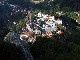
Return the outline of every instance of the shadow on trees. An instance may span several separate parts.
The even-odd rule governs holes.
[[[16,47],[14,44],[8,43],[5,42],[0,40],[0,60],[25,60],[25,58],[22,52],[20,47]]]
[[[60,16],[60,20],[61,18],[63,22],[63,25],[67,27],[67,28],[71,30],[71,29],[75,30],[76,28],[76,26],[80,26],[76,21],[76,20],[73,19],[69,17],[65,16]]]

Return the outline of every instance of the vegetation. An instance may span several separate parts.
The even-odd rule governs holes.
[[[0,60],[6,60],[4,59],[9,60],[25,60],[25,58],[22,52],[20,47],[17,47],[13,44],[7,43],[0,39]]]
[[[10,30],[7,28],[6,27],[3,31],[3,32],[0,36],[0,40],[3,40],[4,38]]]
[[[43,3],[37,4],[35,5],[33,10],[38,11],[36,12],[40,11],[51,15],[53,15],[57,16],[55,15],[59,16],[55,13],[58,12],[62,12],[62,16],[63,15],[73,18],[73,19],[78,21],[79,23],[80,21],[80,15],[78,17],[78,13],[79,15],[80,13],[79,14],[80,9],[79,6],[80,8],[79,0],[55,0],[51,2],[44,1]],[[76,13],[73,12],[78,12]]]
[[[76,28],[76,30],[71,30],[70,32],[72,33],[71,35],[67,33],[69,32],[66,32],[65,31],[64,35],[58,36],[60,35],[54,36],[52,36],[54,37],[50,39],[45,37],[45,38],[38,37],[36,42],[33,45],[29,46],[31,52],[35,60],[80,60],[80,27],[75,24],[72,22],[69,23],[73,26],[72,27]],[[15,4],[24,6],[29,7],[29,4],[31,7],[35,7],[33,8],[32,9],[34,13],[34,14],[40,11],[44,13],[46,13],[52,15],[58,16],[60,15],[55,13],[58,12],[62,12],[63,15],[71,18],[75,20],[79,20],[77,21],[80,22],[80,15],[79,17],[77,13],[73,13],[75,12],[79,12],[80,10],[80,3],[79,5],[80,1],[78,0],[56,0],[52,2],[43,1],[45,2],[38,4],[32,6],[30,5],[29,0],[8,0],[10,4]],[[23,54],[22,53],[19,47],[15,47],[15,45],[11,45],[13,44],[3,42],[4,37],[9,31],[9,29],[7,29],[9,28],[5,29],[3,35],[0,36],[0,53],[1,51],[0,56],[1,54],[0,60],[4,60],[4,55],[6,59],[7,60],[24,60]],[[25,19],[21,19],[18,23],[17,21],[17,24],[11,24],[9,27],[13,27],[11,28],[15,30],[18,32],[21,30],[22,26],[25,26]],[[31,17],[34,18],[34,17],[35,16]],[[66,20],[68,20],[67,18]],[[60,36],[60,40],[59,38]]]
[[[59,36],[54,36],[54,37],[50,39],[45,37],[45,38],[38,37],[36,42],[31,46],[30,47],[31,52],[35,60],[79,60],[80,58],[79,59],[80,55],[79,53],[80,51],[80,39],[79,41],[80,37],[79,38],[80,33],[79,35],[80,31],[76,31],[72,31],[72,34],[71,35],[67,34],[66,35],[67,31],[65,34],[59,37],[63,37],[61,38],[63,39],[58,39]],[[74,33],[76,32],[76,34]]]
[[[54,15],[59,17],[59,15],[55,13],[58,12],[62,12],[62,14],[67,18],[62,18],[71,22],[69,23],[73,26],[72,27],[76,29],[77,30],[72,29],[72,30],[68,32],[68,29],[67,32],[65,32],[63,36],[55,36],[53,38],[49,39],[45,37],[45,38],[38,37],[36,42],[31,46],[30,47],[31,52],[35,60],[72,60],[70,59],[75,60],[79,60],[80,58],[79,59],[80,55],[79,53],[80,51],[80,40],[79,42],[80,38],[80,33],[79,26],[77,26],[77,24],[75,20],[77,20],[79,23],[80,20],[78,14],[74,13],[76,10],[75,11],[76,7],[75,6],[72,10],[72,8],[70,8],[74,6],[67,6],[68,4],[66,4],[66,1],[62,7],[63,0],[61,4],[60,0],[55,0],[55,2],[51,2],[49,3],[45,2],[41,3],[36,6],[36,10],[35,8],[34,11],[39,12],[40,11],[44,13],[51,14],[49,15]],[[66,33],[70,33],[71,31],[71,35]],[[67,2],[69,3],[69,1]],[[58,38],[60,37],[60,39]]]

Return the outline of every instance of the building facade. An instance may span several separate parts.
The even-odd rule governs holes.
[[[39,2],[44,2],[44,0],[32,0],[30,1],[36,4],[41,3]]]

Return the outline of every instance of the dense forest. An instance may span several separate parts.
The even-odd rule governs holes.
[[[80,1],[79,0],[55,0],[51,2],[50,4],[54,5],[52,7],[55,5],[59,5],[62,10],[63,8],[67,8],[73,11],[80,11]],[[32,5],[30,5],[31,3],[30,3],[30,0],[20,0],[18,1],[18,0],[8,0],[8,1],[10,4],[18,4],[18,5],[23,5],[27,7],[29,6],[32,6]],[[43,4],[44,6],[42,6],[42,7],[46,7],[46,3],[48,3],[48,0],[46,0],[43,3],[38,4],[40,6],[41,9],[41,6],[40,5]],[[38,5],[35,5],[35,7],[32,8],[35,8]],[[44,4],[45,4],[45,5]]]
[[[4,41],[0,39],[0,60],[25,60],[25,58],[21,50],[21,47],[16,47],[16,45],[14,44],[9,43],[5,42]]]

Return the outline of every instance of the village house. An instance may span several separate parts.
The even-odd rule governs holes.
[[[33,43],[37,40],[35,38],[31,37],[29,37],[28,41],[29,43]]]
[[[26,23],[26,29],[30,30],[28,31],[33,31],[33,30],[28,23],[27,25]]]
[[[30,1],[36,4],[41,3],[39,2],[44,2],[44,0],[32,0]]]
[[[55,22],[58,24],[62,24],[62,20],[61,20],[58,18]]]
[[[55,21],[55,20],[54,16],[50,16],[49,14],[48,19],[48,21]]]
[[[29,31],[30,32],[23,32],[20,34],[20,38],[21,40],[26,39],[31,35],[35,34],[34,33]]]
[[[26,25],[25,31],[20,34],[20,39],[23,40],[24,40],[24,38],[28,40],[28,42],[35,42],[36,41],[36,37],[39,36],[46,37],[44,36],[51,38],[54,34],[54,32],[58,34],[62,34],[62,31],[58,30],[60,31],[57,31],[58,28],[57,28],[60,23],[62,26],[62,20],[59,19],[59,18],[55,20],[55,17],[47,14],[42,14],[40,11],[36,16],[37,18],[32,22],[30,19],[30,23],[29,21]]]
[[[36,34],[34,35],[40,35],[41,33],[41,31],[37,29],[36,28],[33,32]]]
[[[42,13],[40,11],[37,15],[37,17],[41,18],[42,17]]]

